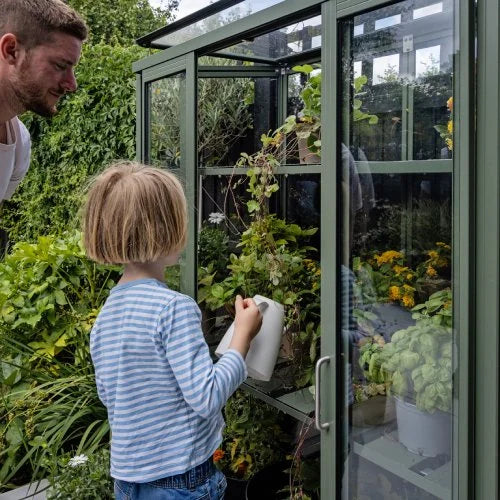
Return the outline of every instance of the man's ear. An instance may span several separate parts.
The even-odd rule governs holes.
[[[15,34],[9,33],[5,33],[0,39],[0,60],[4,61],[8,64],[14,65],[19,61],[21,46],[18,39]]]

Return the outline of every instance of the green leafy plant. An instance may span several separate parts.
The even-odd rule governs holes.
[[[415,403],[418,408],[432,413],[437,410],[447,412],[451,410],[452,396],[452,328],[451,289],[445,289],[431,295],[428,301],[413,308],[416,324],[393,334],[391,341],[384,346],[381,359],[380,368],[386,375],[391,383],[390,387],[392,392],[404,399]]]
[[[303,88],[300,93],[300,99],[303,105],[298,117],[294,115],[287,117],[284,124],[281,129],[287,134],[294,131],[299,142],[299,149],[302,144],[307,148],[308,153],[300,155],[302,161],[313,163],[312,155],[321,156],[321,107],[322,81],[321,64],[316,64],[312,65],[306,64],[293,67],[292,70],[308,76],[307,80]],[[363,95],[363,87],[368,81],[366,75],[361,75],[353,79],[353,89],[352,118],[354,122],[366,121],[370,125],[376,125],[378,122],[378,116],[363,111],[363,104],[361,99]]]
[[[306,229],[278,218],[273,214],[269,214],[268,205],[269,199],[279,188],[273,171],[279,163],[280,150],[284,136],[282,132],[278,131],[270,136],[262,136],[263,148],[253,155],[242,154],[238,166],[247,168],[247,191],[251,194],[247,205],[250,221],[238,244],[239,254],[231,253],[228,266],[229,274],[224,280],[217,282],[214,273],[203,276],[200,280],[200,292],[199,299],[214,310],[224,306],[231,308],[236,293],[251,297],[259,293],[285,305],[285,324],[291,347],[293,360],[297,367],[297,386],[303,386],[312,382],[314,372],[313,365],[317,355],[319,333],[319,300],[320,276],[319,265],[313,258],[316,250],[307,244],[308,239],[317,232],[316,228]]]
[[[49,476],[50,489],[47,496],[48,500],[66,500],[70,498],[73,500],[110,500],[114,498],[113,485],[113,481],[109,474],[110,462],[110,453],[108,448],[101,448],[100,450],[88,455],[79,455],[75,456],[65,455],[57,458],[51,476]]]
[[[107,438],[109,429],[105,407],[98,401],[89,350],[89,333],[97,313],[119,275],[117,268],[96,265],[85,257],[78,232],[62,238],[41,236],[36,244],[18,243],[0,265],[0,346],[2,356],[0,379],[0,484],[29,480],[41,473],[43,458],[54,450],[67,451],[77,448],[82,451],[94,448]]]
[[[237,391],[228,401],[224,409],[226,424],[223,434],[223,442],[220,448],[214,453],[214,461],[218,467],[229,476],[247,479],[265,466],[283,459],[288,438],[283,429],[284,415],[274,408],[243,391]]]
[[[85,44],[80,62],[75,71],[79,86],[78,92],[64,98],[58,107],[60,112],[50,120],[30,113],[23,115],[23,120],[31,133],[32,141],[31,165],[27,175],[11,200],[5,202],[2,208],[2,226],[7,232],[11,241],[36,241],[39,235],[59,234],[79,226],[78,213],[89,178],[100,172],[106,165],[117,158],[135,159],[135,130],[136,110],[135,77],[131,67],[134,61],[146,55],[147,51],[137,46],[129,47],[111,46],[103,44],[91,45]]]

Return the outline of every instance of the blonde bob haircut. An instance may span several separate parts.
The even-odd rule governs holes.
[[[180,251],[184,248],[186,240],[187,214],[185,195],[181,184],[175,175],[165,170],[131,162],[121,161],[110,166],[94,180],[89,189],[83,215],[84,246],[90,258],[100,263],[119,264],[134,262],[141,263],[154,261]]]

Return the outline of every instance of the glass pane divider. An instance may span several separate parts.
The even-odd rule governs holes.
[[[448,159],[446,160],[419,160],[397,161],[389,161],[385,162],[381,161],[374,161],[364,162],[356,161],[355,163],[359,174],[406,174],[423,173],[427,174],[442,173],[451,173],[453,168],[453,160]]]

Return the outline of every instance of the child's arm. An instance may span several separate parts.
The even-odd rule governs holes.
[[[205,418],[210,418],[218,414],[230,396],[246,378],[247,371],[242,352],[249,349],[246,346],[257,332],[260,325],[260,313],[256,314],[252,303],[238,301],[238,332],[236,345],[229,349],[214,365],[201,328],[201,314],[197,305],[193,300],[186,296],[179,295],[168,304],[162,313],[159,324],[160,333],[168,362],[185,400],[194,411]]]

